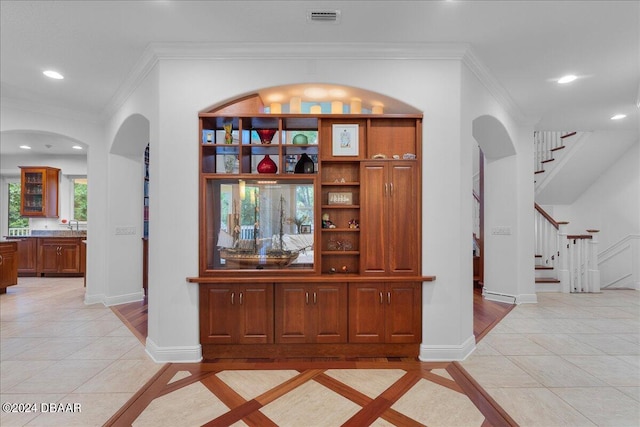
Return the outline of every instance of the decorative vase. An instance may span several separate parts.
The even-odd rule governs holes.
[[[306,135],[302,134],[298,134],[293,137],[292,142],[295,145],[307,145],[308,143],[308,139]]]
[[[298,161],[295,166],[294,173],[299,174],[311,174],[315,172],[314,161],[305,153],[303,153]]]
[[[271,144],[273,136],[274,136],[277,131],[277,129],[257,129],[256,132],[258,135],[260,139],[262,144]]]
[[[265,174],[272,173],[272,174],[277,172],[277,166],[275,162],[271,159],[270,159],[269,155],[265,155],[263,159],[258,163],[257,168],[258,173]]]

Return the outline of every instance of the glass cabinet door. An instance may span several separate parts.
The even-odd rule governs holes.
[[[314,266],[315,250],[314,244],[315,178],[248,179],[247,178],[213,178],[205,180],[206,262],[206,270],[258,270],[271,269],[278,270],[287,269],[312,270]]]

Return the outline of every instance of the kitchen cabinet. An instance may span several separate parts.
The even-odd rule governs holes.
[[[399,161],[367,161],[361,163],[361,187],[360,191],[361,205],[369,207],[361,210],[361,228],[367,231],[362,233],[360,256],[362,274],[397,274],[416,275],[420,272],[421,232],[420,199],[417,162],[409,160]]]
[[[327,284],[316,284],[289,283],[276,285],[275,317],[276,327],[276,343],[338,343],[347,341],[347,287],[345,283]]]
[[[421,283],[408,282],[404,283],[388,283],[373,282],[369,283],[349,283],[349,342],[358,343],[419,343],[421,339]]]
[[[201,286],[200,291],[200,334],[202,343],[219,344],[264,344],[273,342],[273,285],[269,284],[246,285],[228,284]]]
[[[81,250],[80,245],[81,243],[79,238],[38,238],[38,266],[37,270],[38,274],[57,273],[68,273],[81,274]]]
[[[17,285],[17,270],[18,266],[17,247],[17,242],[0,242],[0,293],[6,293],[6,289],[8,286]]]
[[[21,276],[36,275],[37,271],[37,238],[23,238],[16,241],[18,250],[18,274]]]
[[[50,167],[30,167],[20,166],[21,170],[21,201],[20,210],[21,216],[30,217],[37,217],[58,218],[58,211],[59,169]]]

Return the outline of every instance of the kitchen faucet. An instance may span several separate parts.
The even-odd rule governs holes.
[[[69,229],[73,231],[73,224],[71,223],[75,222],[76,226],[76,231],[79,231],[79,221],[74,219],[70,220],[68,225]]]

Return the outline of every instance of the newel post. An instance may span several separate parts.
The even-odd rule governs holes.
[[[559,264],[558,279],[561,283],[561,289],[563,293],[570,293],[571,286],[570,285],[570,275],[568,254],[567,241],[567,226],[570,222],[558,222],[558,252]]]
[[[590,292],[600,293],[600,273],[598,265],[598,243],[597,234],[599,230],[590,229],[586,231],[592,236],[589,242],[589,255],[588,276]]]

